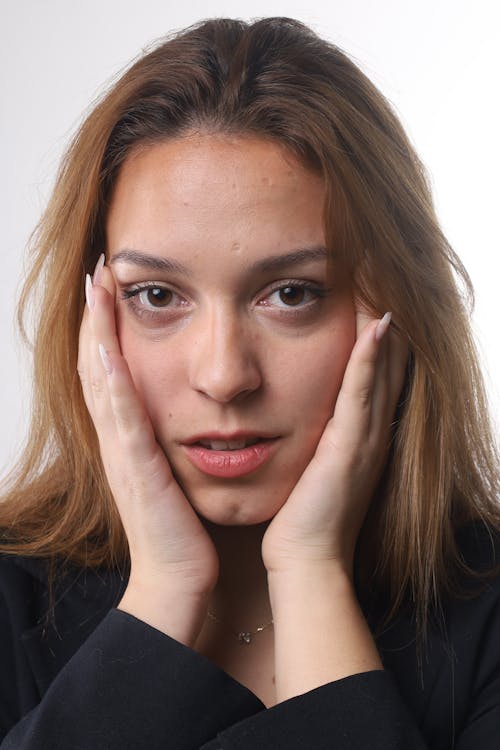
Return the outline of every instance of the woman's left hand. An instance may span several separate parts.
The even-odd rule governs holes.
[[[327,424],[312,459],[286,502],[271,522],[263,539],[262,552],[264,563],[269,572],[292,572],[304,568],[333,563],[338,564],[351,576],[356,542],[373,494],[387,459],[395,410],[402,389],[408,352],[406,345],[390,326],[386,315],[380,322],[359,309],[356,313],[357,338],[348,363],[332,417]]]

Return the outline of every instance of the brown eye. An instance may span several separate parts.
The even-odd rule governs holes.
[[[303,287],[295,286],[288,286],[290,287],[285,287],[279,290],[279,297],[282,302],[289,306],[294,306],[298,305],[304,301],[306,291]]]
[[[171,303],[173,295],[171,290],[161,287],[150,287],[150,288],[142,290],[139,295],[140,302],[146,306],[160,308],[168,306]]]

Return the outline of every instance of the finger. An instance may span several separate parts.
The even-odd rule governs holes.
[[[381,340],[377,357],[371,399],[371,419],[370,430],[378,433],[379,424],[385,424],[391,421],[403,386],[408,356],[408,346],[406,338],[397,331],[391,319],[391,324],[388,328],[386,333]],[[357,310],[357,325],[358,335],[373,319],[369,312],[358,303]]]
[[[112,424],[111,411],[107,389],[107,383],[98,351],[99,340],[103,338],[111,348],[111,341],[116,338],[113,304],[110,294],[104,286],[94,285],[91,278],[87,275],[86,282],[86,292],[87,304],[81,329],[80,356],[80,369],[85,398],[101,443],[103,436],[103,429],[110,439],[110,429]],[[102,281],[106,269],[99,268],[99,277]]]
[[[406,338],[397,331],[391,322],[387,335],[383,337],[378,355],[372,394],[372,402],[370,432],[379,433],[381,425],[390,425],[393,419],[394,412],[403,386],[408,356],[408,347]],[[357,338],[374,317],[372,313],[356,297],[355,302]]]
[[[110,269],[104,266],[100,271],[98,284],[95,280],[92,289],[94,306],[91,311],[92,335],[97,344],[102,343],[107,351],[121,352],[116,328],[115,309],[115,296],[116,292],[114,280]]]
[[[379,356],[385,345],[384,341],[377,336],[377,331],[381,330],[380,325],[387,326],[389,321],[385,318],[383,322],[372,318],[367,322],[363,321],[359,324],[360,334],[356,341],[346,368],[341,388],[337,400],[332,420],[332,424],[336,438],[346,445],[356,445],[367,435],[370,425],[373,395],[376,384],[377,366],[382,370],[378,383],[383,384],[384,358]]]
[[[87,280],[87,287],[89,299],[88,311],[89,315],[90,335],[88,353],[89,371],[90,375],[89,384],[92,395],[94,412],[94,421],[99,422],[99,428],[108,434],[114,425],[112,409],[108,389],[108,382],[99,350],[99,345],[107,352],[121,353],[116,327],[115,310],[115,285],[113,277],[109,268],[101,265],[94,275],[94,284]]]
[[[91,312],[92,327],[91,358],[96,381],[100,384],[95,390],[99,397],[96,410],[105,430],[107,425],[112,424],[121,448],[126,454],[128,467],[143,468],[147,465],[150,471],[157,472],[159,467],[166,463],[160,452],[148,414],[136,390],[128,365],[122,354],[116,328],[115,307],[115,283],[110,269],[104,266],[99,276],[99,283],[93,286],[94,298],[94,306]],[[165,482],[164,466],[162,472],[162,481]]]
[[[121,470],[125,472],[129,488],[135,496],[150,497],[152,501],[173,482],[173,476],[164,453],[160,450],[148,415],[136,391],[127,363],[119,352],[107,352],[101,344],[100,355],[107,382],[113,426],[116,431],[116,440],[110,459],[110,463],[115,461],[115,456],[118,452],[121,457]],[[123,475],[120,480],[125,480]]]
[[[389,441],[396,408],[404,382],[408,355],[408,346],[404,337],[391,327],[383,341],[379,354],[372,397],[372,403],[370,427],[370,437],[375,440],[383,439]]]
[[[359,298],[355,298],[354,303],[355,308],[356,324],[356,339],[358,339],[365,328],[369,324],[377,318],[373,314],[373,312],[369,310],[360,302]]]
[[[90,336],[89,323],[89,313],[86,305],[84,311],[79,332],[78,352],[77,369],[85,396],[86,396],[86,384],[88,376],[88,340]],[[90,406],[88,402],[86,406]]]
[[[97,282],[101,277],[105,259],[103,252],[99,257],[94,270],[93,279],[87,273],[84,282],[86,302],[79,333],[79,338],[78,359],[77,368],[84,391],[84,395],[88,397],[87,407],[92,407],[92,396],[91,389],[88,388],[90,377],[90,350],[92,334],[92,312],[94,305],[93,281]]]
[[[89,302],[93,303],[93,298],[88,298],[92,292],[87,279],[85,285],[85,294],[87,298],[87,303],[85,307],[79,333],[79,340],[77,368],[81,383],[85,402],[93,420],[95,416],[95,401],[94,397],[95,387],[95,367],[93,367],[92,347],[93,343],[92,322],[93,312],[90,307]]]

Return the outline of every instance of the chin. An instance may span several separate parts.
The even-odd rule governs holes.
[[[193,507],[198,515],[211,523],[222,526],[246,526],[262,524],[271,520],[276,514],[285,502],[286,497],[278,504],[275,497],[267,502],[261,498],[258,503],[251,499],[243,497],[238,497],[238,491],[229,493],[225,492],[219,493],[204,491],[203,497],[197,498],[195,494],[186,493]]]

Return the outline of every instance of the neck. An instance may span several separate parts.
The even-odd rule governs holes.
[[[204,520],[205,526],[218,552],[220,567],[219,578],[208,607],[219,619],[238,629],[254,629],[269,622],[272,618],[267,585],[267,572],[263,563],[261,553],[262,539],[268,524],[234,527],[218,526]]]

